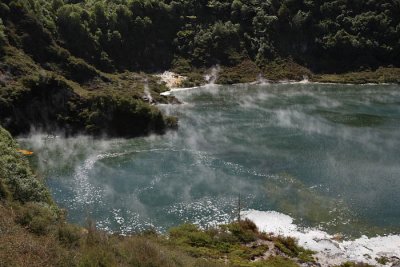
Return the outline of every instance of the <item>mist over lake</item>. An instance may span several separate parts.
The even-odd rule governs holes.
[[[400,87],[393,85],[377,85],[268,84],[264,85],[209,86],[172,93],[184,104],[160,106],[164,112],[179,117],[179,129],[163,135],[131,139],[101,140],[83,136],[71,138],[52,138],[38,133],[19,141],[37,154],[33,161],[45,178],[57,203],[68,211],[68,220],[84,225],[87,218],[93,219],[100,228],[115,232],[128,233],[151,228],[162,231],[185,222],[206,226],[232,221],[236,216],[239,193],[243,210],[275,211],[292,216],[298,226],[318,227],[330,233],[340,232],[350,236],[400,233]]]

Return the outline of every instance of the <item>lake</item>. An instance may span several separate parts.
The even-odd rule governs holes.
[[[332,233],[341,233],[354,238],[364,235],[400,234],[400,87],[395,85],[362,85],[292,84],[279,84],[219,86],[215,85],[172,92],[184,104],[159,106],[167,113],[179,117],[179,129],[160,136],[152,136],[133,139],[96,140],[83,136],[64,138],[35,134],[18,140],[37,155],[31,160],[45,179],[57,203],[67,210],[69,221],[84,225],[88,218],[94,220],[99,228],[125,234],[151,228],[162,232],[173,226],[186,222],[195,223],[205,227],[231,221],[237,217],[239,206],[242,211],[274,211],[290,216],[298,226],[313,227]]]

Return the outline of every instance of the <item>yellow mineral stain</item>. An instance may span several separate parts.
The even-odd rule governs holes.
[[[31,151],[20,149],[19,149],[16,151],[24,155],[31,155],[34,153]]]

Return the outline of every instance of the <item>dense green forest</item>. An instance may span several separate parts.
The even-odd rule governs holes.
[[[173,0],[115,0],[111,1],[85,0],[0,0],[0,123],[13,134],[27,133],[33,128],[50,132],[61,128],[69,134],[80,132],[97,135],[126,136],[136,136],[153,132],[162,133],[178,124],[176,118],[166,117],[151,103],[172,102],[173,98],[160,97],[159,93],[167,90],[166,86],[151,74],[169,69],[189,77],[183,86],[191,86],[201,84],[205,70],[218,63],[221,67],[218,83],[252,82],[260,75],[272,80],[289,79],[299,79],[316,75],[313,80],[325,82],[399,82],[400,52],[400,0],[269,0]],[[346,73],[342,76],[316,76],[329,73]]]
[[[37,60],[47,62],[57,58],[56,51],[45,51],[50,42],[54,41],[73,55],[86,61],[103,71],[110,72],[127,69],[136,71],[145,70],[155,71],[168,68],[183,59],[196,66],[209,66],[214,64],[233,65],[245,59],[250,59],[261,65],[277,58],[291,58],[315,71],[341,72],[358,69],[375,68],[381,66],[400,66],[400,1],[396,0],[305,0],[236,0],[232,1],[222,0],[116,0],[112,1],[44,0],[2,0],[0,12],[2,18],[1,31],[1,43],[9,42],[14,45],[22,48]],[[12,23],[17,27],[16,31],[11,30]]]

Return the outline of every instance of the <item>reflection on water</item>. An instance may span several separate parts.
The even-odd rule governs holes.
[[[174,93],[185,104],[160,106],[167,113],[177,115],[180,120],[180,130],[164,135],[133,139],[95,140],[85,137],[47,139],[39,134],[20,140],[36,153],[35,163],[46,178],[57,202],[68,210],[70,220],[83,224],[87,217],[93,218],[101,228],[125,233],[151,227],[161,231],[183,222],[193,222],[205,226],[232,220],[236,214],[238,195],[242,195],[244,208],[258,210],[275,210],[292,216],[302,226],[318,226],[333,233],[338,231],[355,235],[362,233],[400,233],[400,105],[400,86],[369,86],[294,84],[267,85],[213,86]]]

